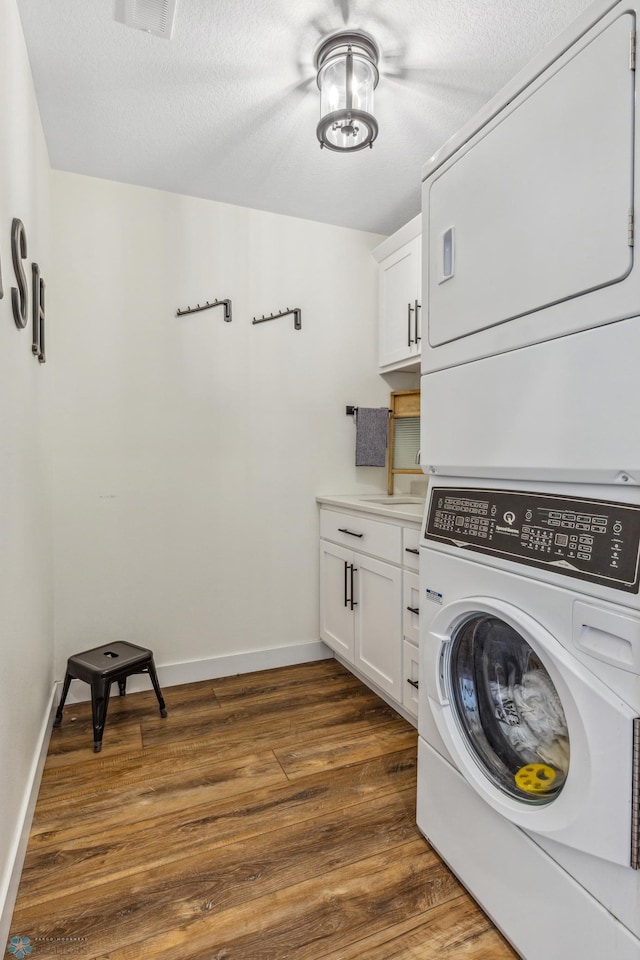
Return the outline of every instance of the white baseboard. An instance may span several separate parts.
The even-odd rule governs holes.
[[[27,848],[30,831],[52,729],[58,697],[55,684],[49,699],[36,748],[18,821],[16,825],[13,848],[8,860],[7,872],[0,885],[0,949],[3,950],[10,933],[12,917]]]
[[[159,681],[162,689],[181,684],[189,683],[248,673],[323,659],[333,658],[334,654],[321,640],[265,650],[249,652],[167,665],[156,665]],[[67,703],[81,702],[90,700],[90,687],[82,681],[73,680],[70,686]],[[141,675],[133,675],[127,682],[127,692],[137,692],[149,689],[150,685],[148,678]],[[111,695],[115,695],[119,692],[115,683]],[[58,682],[58,699],[62,684]]]

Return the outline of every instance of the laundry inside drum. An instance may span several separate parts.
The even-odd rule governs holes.
[[[568,725],[561,701],[551,677],[534,649],[515,629],[498,617],[479,613],[465,621],[454,634],[449,665],[449,679],[455,716],[471,754],[493,784],[509,796],[529,804],[546,804],[555,799],[564,787],[569,769],[570,753]]]

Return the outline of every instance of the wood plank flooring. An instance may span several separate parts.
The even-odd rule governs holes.
[[[10,934],[31,938],[32,960],[68,957],[98,960],[452,960],[514,960],[518,958],[429,846],[415,826],[416,731],[335,660],[320,662],[165,689],[169,716],[161,720],[152,691],[111,699],[102,754],[93,754],[90,704],[68,704],[61,727],[53,730]]]

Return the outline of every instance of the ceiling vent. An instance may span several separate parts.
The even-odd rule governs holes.
[[[176,0],[114,0],[114,19],[128,26],[165,39],[171,39],[175,14]]]

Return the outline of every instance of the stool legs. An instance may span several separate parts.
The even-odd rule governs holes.
[[[105,726],[110,693],[111,683],[99,679],[91,683],[92,705],[92,713],[94,736],[94,752],[100,752],[102,748],[103,731]]]
[[[159,683],[154,662],[152,658],[147,668],[152,684],[158,700],[161,717],[166,718],[167,712],[165,703]]]
[[[63,714],[63,709],[69,689],[71,680],[72,679],[71,675],[67,671],[64,681],[60,701],[56,713],[54,724],[55,727],[60,726]]]
[[[91,683],[92,713],[94,736],[94,752],[100,752],[102,747],[102,741],[107,712],[111,684],[99,679]],[[53,726],[60,726],[63,715],[63,710],[72,677],[66,673],[60,700]]]

